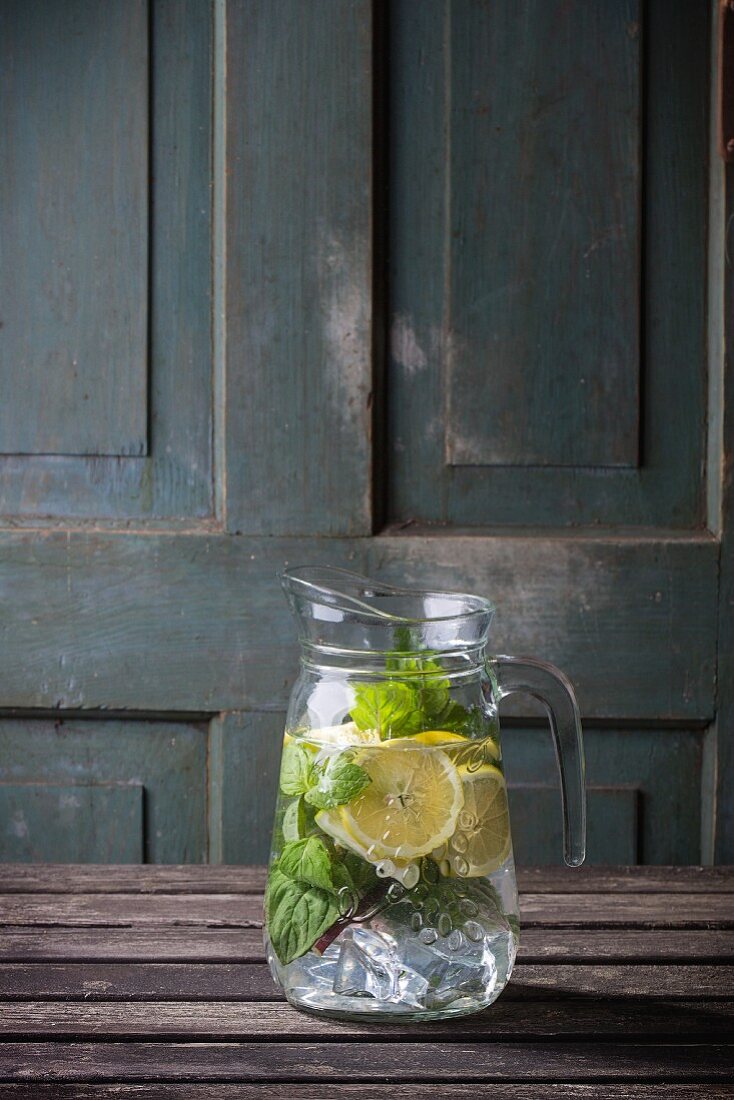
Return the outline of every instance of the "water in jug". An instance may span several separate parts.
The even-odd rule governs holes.
[[[286,719],[272,847],[265,899],[265,945],[271,972],[292,1005],[338,1018],[425,1020],[477,1012],[497,999],[510,978],[519,942],[518,899],[498,717],[499,700],[515,692],[530,693],[546,705],[560,769],[566,864],[577,866],[584,860],[585,830],[584,758],[578,709],[571,685],[557,669],[537,659],[487,655],[487,644],[494,608],[486,598],[467,594],[396,587],[333,567],[305,567],[287,570],[281,581],[298,626],[302,662]]]

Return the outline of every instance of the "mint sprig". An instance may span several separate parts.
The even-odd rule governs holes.
[[[297,796],[306,792],[315,780],[314,773],[314,761],[313,754],[304,746],[295,741],[290,741],[284,745],[282,757],[279,783],[281,791],[285,794],[291,796]]]
[[[382,740],[408,736],[429,729],[440,729],[452,732],[463,732],[471,720],[471,712],[450,697],[450,683],[439,664],[431,655],[409,656],[395,652],[387,656],[385,677],[377,682],[356,683],[354,687],[355,702],[351,711],[351,718],[360,729],[376,729]]]
[[[271,869],[265,895],[265,911],[269,937],[274,951],[281,963],[286,965],[307,952],[325,931],[335,923],[339,916],[339,909],[335,893],[301,881],[294,880],[282,872],[277,863]]]
[[[318,776],[316,783],[308,789],[305,795],[306,801],[318,809],[329,809],[352,802],[362,790],[370,784],[371,778],[365,769],[354,763],[350,752],[343,752],[329,760]]]

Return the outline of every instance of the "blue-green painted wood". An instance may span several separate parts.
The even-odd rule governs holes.
[[[0,782],[0,855],[5,862],[56,862],[141,863],[144,855],[143,812],[143,788],[141,784],[69,784],[39,783],[9,784]]]
[[[640,270],[640,0],[572,1],[525,0],[510,5],[468,0],[448,6],[445,46],[452,58],[447,92],[446,151],[448,166],[445,323],[450,338],[445,349],[446,401],[445,447],[448,464],[458,466],[637,466],[638,454],[638,397]]]
[[[703,741],[703,731],[648,729],[598,729],[589,724],[584,729],[587,785],[591,788],[634,788],[638,793],[638,862],[650,864],[698,864],[701,859],[700,832],[702,795],[701,768]],[[551,799],[548,829],[560,838],[553,862],[562,863],[562,846],[560,842],[561,807],[557,768],[551,738],[546,729],[524,729],[503,727],[502,746],[506,775],[510,785],[539,784],[553,787],[557,798]],[[604,822],[594,819],[589,838],[596,848],[588,853],[591,862],[614,863],[620,854],[619,839],[604,834]],[[537,858],[536,851],[526,853],[528,862]],[[537,855],[544,860],[547,849],[544,845]],[[608,830],[620,820],[609,819]],[[599,812],[591,807],[594,797],[590,801],[590,815]]]
[[[226,536],[78,534],[0,533],[0,683],[5,707],[131,708],[156,712],[258,709],[284,704],[295,670],[295,630],[275,575],[284,565],[315,561],[345,565],[388,580],[458,588],[487,595],[499,606],[491,645],[497,651],[534,654],[559,663],[574,681],[586,716],[660,721],[708,719],[713,714],[717,544],[713,538],[560,538],[546,541],[532,537],[391,536],[360,540],[231,538]]]
[[[26,797],[15,804],[34,821],[34,832],[45,822],[48,828],[57,828],[63,816],[57,807],[44,808],[37,803],[41,786],[47,783],[59,788],[86,787],[91,801],[79,808],[74,840],[74,858],[93,861],[105,836],[120,847],[120,853],[137,851],[140,840],[139,819],[127,829],[119,815],[132,810],[124,795],[119,796],[128,807],[112,805],[109,790],[143,788],[143,814],[142,861],[163,863],[202,862],[207,858],[206,810],[207,730],[206,723],[113,719],[98,715],[93,718],[21,718],[0,720],[0,784],[29,785]],[[33,859],[53,858],[59,840],[47,842],[46,855],[31,854]],[[9,842],[4,858],[12,858],[14,839],[0,834],[0,847]],[[121,788],[107,788],[105,784],[124,784]]]
[[[144,254],[150,249],[150,349],[143,348],[142,369],[149,374],[149,457],[139,458],[0,455],[0,515],[16,523],[48,516],[126,522],[135,517],[208,517],[212,512],[211,193],[212,95],[212,11],[208,0],[155,0],[151,8],[150,195],[152,214]],[[136,25],[138,0],[129,4],[122,0],[115,4],[92,4],[99,22],[122,9],[130,14],[129,34]],[[21,386],[1,399],[8,416],[16,417],[23,392]],[[74,424],[62,412],[51,395],[47,401],[62,430],[71,433]],[[59,218],[80,199],[58,187]],[[135,287],[137,308],[144,319],[146,307],[145,281]],[[126,390],[114,412],[123,424],[131,397]],[[55,45],[59,59],[65,55],[62,47],[73,28],[65,25]],[[3,6],[3,13],[15,8],[35,9],[36,0]],[[52,4],[57,19],[65,20],[66,5]],[[106,309],[94,311],[94,324],[113,308],[111,298]],[[141,33],[143,45],[149,34],[144,20]],[[100,367],[106,379],[110,365],[104,362]],[[80,134],[83,120],[75,120]]]
[[[734,277],[732,271],[731,216],[734,211],[734,177],[731,166],[727,166],[726,199],[727,252],[725,270],[722,274],[722,285],[714,284],[713,293],[717,288],[724,293],[725,325],[727,354],[723,355],[719,367],[722,372],[720,398],[723,403],[723,414],[719,420],[721,432],[714,449],[719,462],[711,474],[720,481],[720,507],[714,519],[721,533],[721,561],[718,622],[717,720],[714,732],[715,772],[714,852],[716,862],[734,863],[734,364],[730,346],[734,338]]]
[[[585,731],[589,793],[589,862],[604,864],[635,863],[698,863],[700,859],[701,776],[702,732],[682,730],[601,730],[588,726]],[[223,862],[262,862],[268,859],[285,716],[284,710],[225,716],[224,726],[222,822]],[[560,793],[551,737],[546,728],[520,729],[504,725],[502,732],[502,749],[510,789],[513,834],[518,859],[527,865],[535,863],[562,863],[562,833]]]
[[[254,534],[368,535],[372,526],[371,452],[370,443],[372,376],[372,193],[371,160],[372,51],[371,3],[367,0],[233,0],[227,6],[227,439],[227,529]]]
[[[595,787],[587,787],[587,835],[585,864],[635,865],[639,862],[638,825],[639,791],[633,787]],[[541,784],[521,784],[509,787],[509,799],[514,858],[519,866],[559,864],[562,860],[563,842],[563,823],[559,812],[560,798],[558,789]]]
[[[453,333],[448,324],[446,292],[452,277],[448,265],[451,226],[447,220],[448,183],[444,91],[453,82],[445,40],[445,5],[439,0],[396,0],[391,4],[390,195],[389,203],[391,343],[388,377],[388,514],[393,521],[424,520],[466,526],[624,524],[696,526],[704,519],[702,476],[706,414],[705,350],[706,346],[705,269],[709,83],[710,13],[706,4],[673,4],[652,0],[642,5],[644,173],[642,315],[642,410],[640,469],[531,467],[447,467],[445,453],[446,410],[443,372]],[[549,269],[538,290],[552,294],[564,276]],[[627,4],[586,4],[584,10],[627,11]],[[617,297],[610,295],[609,313],[616,317]],[[552,3],[543,9],[556,15],[564,5]],[[552,65],[553,40],[544,43]],[[560,394],[557,411],[561,415],[566,394]],[[600,156],[607,146],[599,137]]]
[[[0,329],[0,451],[7,454],[142,455],[147,451],[148,41],[147,0],[65,0],[6,0],[0,7],[0,293],[3,325]]]
[[[252,712],[224,715],[221,722],[222,732],[220,796],[221,830],[221,863],[247,862],[251,855],[256,862],[266,862],[270,852],[270,837],[274,814],[280,764],[284,718],[283,712]]]

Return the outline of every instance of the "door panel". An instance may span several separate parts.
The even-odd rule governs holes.
[[[208,732],[206,723],[59,717],[52,719],[29,718],[0,720],[0,795],[0,813],[0,862],[4,859],[113,861],[201,862],[207,859],[207,778]]]
[[[31,150],[47,149],[56,172],[42,172],[30,190],[24,182],[39,166],[15,150],[1,160],[17,167],[13,177],[3,171],[0,186],[14,189],[3,200],[2,248],[10,250],[23,224],[35,226],[2,260],[2,272],[16,290],[2,300],[13,316],[0,329],[0,508],[4,522],[97,520],[128,526],[131,519],[180,522],[210,517],[213,510],[212,461],[211,205],[212,27],[207,0],[153,0],[149,20],[141,0],[58,4],[50,0],[12,0],[1,7],[7,26],[2,45],[29,82],[48,49],[65,75],[67,68],[106,74],[88,97],[72,81],[61,102],[67,115],[61,129],[54,113],[43,112],[17,74],[7,106]],[[78,144],[103,159],[99,169],[78,156]],[[124,128],[128,146],[115,145],[116,124]],[[144,191],[131,199],[131,188],[143,171]],[[46,262],[53,275],[41,278],[35,266]],[[58,150],[68,132],[76,136],[66,152]],[[48,313],[45,324],[27,312],[31,309]],[[54,219],[50,225],[38,220],[39,207]],[[84,357],[74,351],[76,337],[85,345]],[[134,317],[134,340],[123,318]],[[3,67],[5,81],[13,81],[13,68]],[[148,96],[148,51],[152,62]],[[88,213],[99,209],[100,224]],[[90,40],[97,51],[88,59]],[[12,304],[23,295],[23,309]]]
[[[576,685],[587,731],[592,860],[699,861],[712,806],[719,539],[705,528],[707,417],[705,259],[710,25],[706,6],[627,1],[482,3],[477,0],[227,0],[152,0],[136,3],[128,6],[137,56],[151,58],[137,135],[149,127],[146,210],[145,277],[132,262],[105,276],[117,333],[132,289],[147,340],[127,347],[130,407],[90,425],[76,399],[60,424],[36,417],[14,353],[4,421],[43,451],[55,432],[69,453],[0,454],[0,708],[0,777],[13,821],[20,807],[44,842],[18,856],[18,836],[3,841],[8,858],[138,858],[148,861],[261,860],[267,856],[284,709],[297,666],[294,630],[275,575],[286,564],[328,562],[402,582],[463,588],[489,597],[498,607],[491,645],[495,652],[531,653],[559,663]],[[527,861],[550,859],[559,819],[550,737],[533,725],[534,703],[516,698],[507,709],[506,759],[520,818],[517,849]],[[118,383],[118,363],[98,360],[88,403],[103,405]],[[45,338],[67,356],[68,325],[27,337],[41,365]],[[79,829],[51,834],[67,795],[79,799]],[[116,161],[108,202],[129,192],[132,164]],[[99,308],[79,308],[80,325],[98,338]],[[17,1],[35,27],[48,0]],[[74,211],[80,202],[66,178],[56,191]]]
[[[637,5],[617,0],[515,4],[400,0],[390,5],[389,226],[391,333],[388,367],[388,518],[395,523],[437,523],[466,526],[699,526],[704,522],[703,464],[706,424],[706,226],[710,28],[706,5],[644,3],[638,20]],[[580,104],[589,123],[601,111],[612,121],[591,131],[583,148],[565,120]],[[517,71],[539,70],[520,98],[510,95]],[[616,58],[621,73],[598,94],[595,80]],[[640,157],[645,181],[640,214],[635,203]],[[543,98],[544,87],[555,79],[555,96]],[[635,98],[638,78],[645,90],[640,108]],[[467,430],[464,445],[454,437]]]

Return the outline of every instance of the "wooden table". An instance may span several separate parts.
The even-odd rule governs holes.
[[[263,961],[260,930],[263,869],[232,867],[0,866],[0,1098],[197,1097],[212,1100],[257,1097],[364,1098],[492,1097],[496,1100],[549,1098],[734,1097],[734,868],[527,870],[521,874],[523,941],[514,978],[501,999],[485,1013],[450,1022],[408,1026],[324,1021],[291,1009],[274,989]]]

